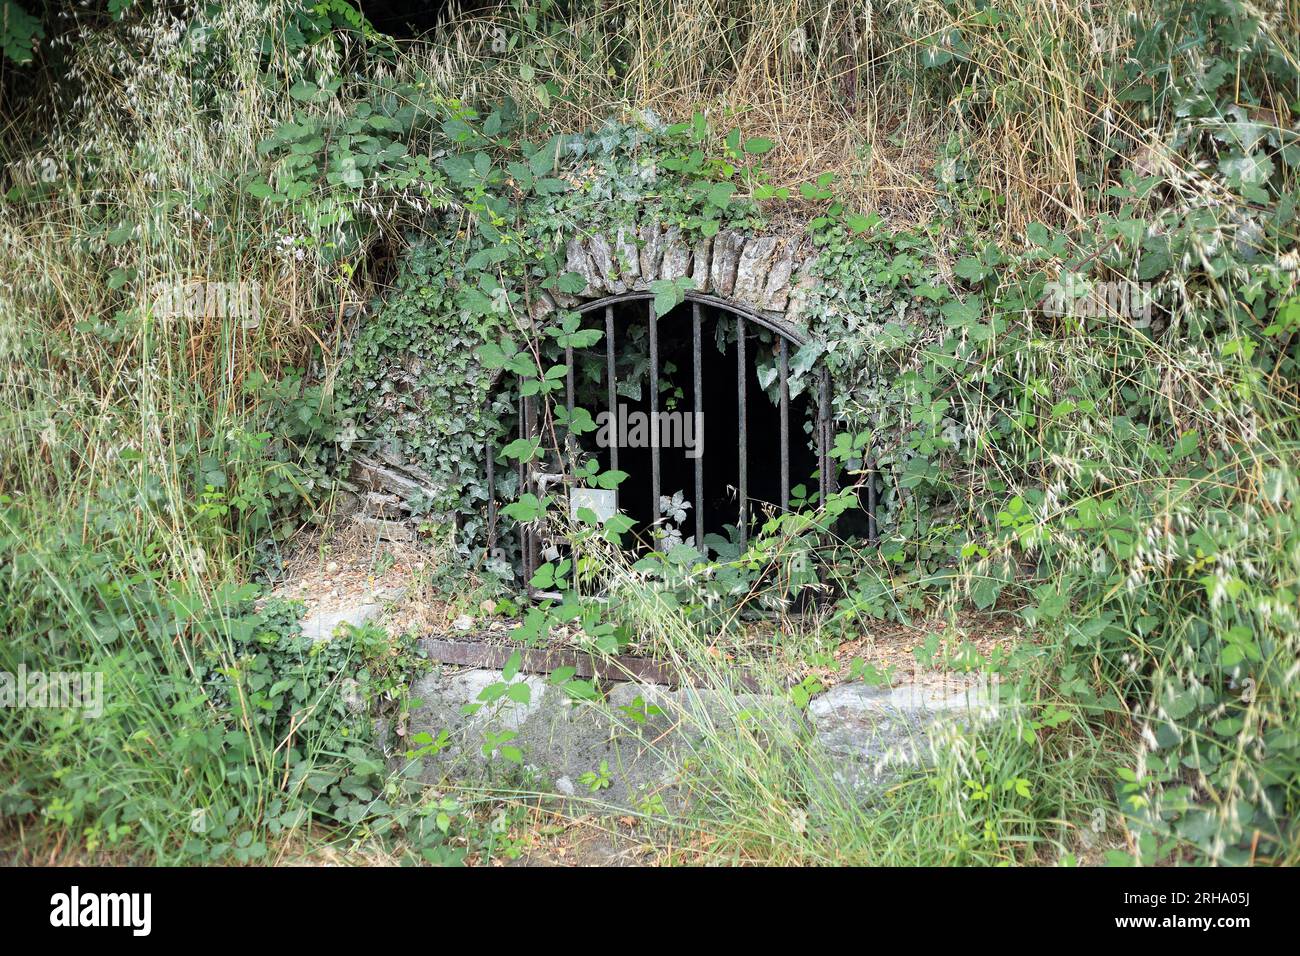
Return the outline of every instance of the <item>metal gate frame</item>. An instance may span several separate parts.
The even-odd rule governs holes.
[[[747,543],[749,518],[748,484],[746,322],[771,330],[778,338],[779,401],[780,413],[781,512],[789,510],[789,345],[802,346],[808,341],[801,331],[785,321],[710,294],[687,291],[684,300],[691,304],[694,413],[703,414],[702,377],[701,309],[706,306],[735,317],[737,332],[738,439],[738,526],[742,548]],[[659,321],[650,291],[635,291],[593,299],[570,310],[585,316],[603,309],[609,413],[617,415],[614,305],[646,301],[649,342],[650,413],[652,422],[658,421]],[[838,490],[837,475],[829,452],[833,442],[829,372],[824,365],[819,366],[816,431],[820,501],[824,501]],[[523,524],[519,527],[525,586],[541,564],[541,540],[534,530]],[[498,517],[495,490],[495,450],[490,439],[485,449],[488,487],[488,549],[495,548]],[[704,454],[694,459],[695,540],[702,544],[704,536],[703,481]],[[518,398],[519,437],[528,438],[536,432],[538,413],[534,396]],[[660,520],[660,449],[656,440],[651,445],[652,525]],[[520,493],[544,494],[536,470],[520,462],[517,467]],[[566,406],[571,414],[574,407],[573,348],[566,347]],[[868,539],[875,539],[875,491],[873,479],[868,482]],[[610,470],[618,468],[618,444],[610,444]]]

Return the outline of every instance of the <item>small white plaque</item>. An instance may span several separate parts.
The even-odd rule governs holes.
[[[615,490],[596,489],[581,487],[575,487],[570,489],[570,513],[573,520],[578,520],[578,513],[580,509],[585,508],[589,509],[595,513],[602,524],[617,513],[617,499]]]

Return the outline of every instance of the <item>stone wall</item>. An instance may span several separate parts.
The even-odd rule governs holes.
[[[406,767],[405,741],[420,733],[449,735],[448,747],[420,760],[419,775],[425,784],[438,785],[446,779],[491,781],[514,768],[497,753],[483,754],[485,730],[510,731],[537,783],[567,797],[580,793],[608,807],[637,810],[647,796],[659,796],[671,812],[691,801],[689,764],[697,761],[710,736],[744,733],[760,735],[768,749],[800,747],[806,760],[849,800],[866,803],[878,797],[882,789],[919,767],[928,766],[961,728],[999,716],[995,685],[935,675],[886,690],[859,682],[843,683],[813,698],[804,714],[782,693],[745,693],[735,696],[710,689],[614,681],[603,703],[573,701],[543,675],[518,673],[508,679],[501,670],[436,668],[414,682],[411,695],[421,703],[411,712],[404,740],[394,734],[384,740],[395,770]],[[480,697],[486,687],[500,683],[528,685],[522,700],[504,695],[486,706]],[[607,787],[595,792],[581,787],[581,776],[605,764],[610,776]]]
[[[708,294],[797,325],[803,320],[814,281],[810,267],[815,252],[804,236],[752,236],[733,230],[723,230],[715,236],[688,243],[678,228],[652,223],[637,228],[627,227],[612,235],[600,234],[570,239],[566,246],[566,269],[585,278],[587,286],[579,296],[544,293],[529,306],[534,319],[558,306],[570,309],[585,300],[649,289],[651,281],[691,277],[697,292]]]

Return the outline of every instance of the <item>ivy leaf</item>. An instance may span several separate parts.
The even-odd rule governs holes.
[[[1199,435],[1197,431],[1193,430],[1183,433],[1175,444],[1172,450],[1172,458],[1179,461],[1195,452],[1199,444]]]
[[[1143,256],[1138,267],[1137,274],[1138,280],[1145,281],[1153,279],[1165,272],[1171,267],[1172,262],[1168,254],[1161,252],[1153,252]]]
[[[563,137],[557,134],[530,156],[528,162],[534,174],[539,177],[543,176],[553,171],[558,156],[563,143]]]
[[[961,258],[954,268],[955,274],[972,282],[978,282],[984,280],[991,272],[984,263],[977,259],[970,257]]]
[[[952,328],[967,328],[979,322],[982,314],[982,302],[979,297],[974,296],[964,301],[955,300],[945,303],[940,309],[945,318],[945,324]]]
[[[600,489],[611,490],[615,489],[628,477],[628,473],[620,470],[610,469],[596,476],[595,482]]]
[[[556,408],[556,419],[559,424],[567,427],[570,432],[575,435],[581,435],[596,430],[597,426],[590,413],[583,407],[574,407],[571,417],[567,407],[561,405]]]
[[[563,689],[567,696],[574,700],[597,700],[597,694],[594,686],[591,682],[586,680],[573,679],[568,681],[563,685]]]
[[[612,516],[606,520],[605,527],[616,534],[620,535],[629,531],[635,526],[635,521],[625,514],[619,513]]]
[[[477,176],[472,161],[464,156],[456,155],[446,157],[438,162],[441,168],[454,183],[462,187],[467,187],[477,183]]]
[[[710,205],[723,209],[727,208],[736,190],[735,184],[727,182],[722,182],[716,184],[710,188],[707,194],[707,199]]]
[[[531,493],[525,493],[515,502],[511,502],[502,509],[502,513],[514,520],[526,523],[535,520],[542,515],[552,499],[549,495],[543,499],[539,499]]]
[[[522,656],[520,650],[515,650],[511,655],[504,667],[502,673],[503,679],[507,682],[512,681],[520,669],[522,662]]]
[[[534,460],[538,455],[541,442],[540,438],[527,439],[518,438],[511,442],[502,450],[502,454],[509,458],[515,459],[525,462]]]
[[[480,363],[487,369],[501,369],[507,367],[516,353],[512,351],[508,354],[497,343],[489,342],[479,347],[477,353]]]
[[[36,41],[44,38],[45,34],[40,19],[31,15],[16,2],[4,2],[0,7],[0,13],[3,17],[3,23],[0,23],[0,52],[14,63],[22,65],[31,62]]]
[[[662,317],[682,302],[687,291],[694,288],[694,280],[688,276],[683,276],[672,280],[662,279],[655,280],[650,283],[651,290],[655,293],[654,304],[656,315]]]
[[[586,279],[579,273],[570,271],[563,274],[555,280],[555,286],[560,292],[571,295],[579,295],[585,290],[587,283]]]
[[[853,234],[860,234],[866,232],[882,221],[882,219],[878,214],[872,213],[870,214],[850,213],[845,216],[846,225]]]

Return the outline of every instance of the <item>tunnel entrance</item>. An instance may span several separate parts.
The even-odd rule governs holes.
[[[655,314],[652,294],[635,292],[590,302],[578,308],[583,328],[600,330],[602,339],[588,349],[568,348],[555,357],[569,368],[566,384],[556,403],[588,410],[599,427],[571,439],[576,458],[597,461],[600,471],[617,470],[627,474],[615,492],[565,487],[559,461],[508,475],[514,489],[581,497],[582,502],[608,514],[617,509],[634,522],[627,539],[638,552],[669,551],[686,544],[705,557],[731,556],[743,548],[756,527],[774,513],[820,502],[838,486],[831,456],[829,378],[824,368],[802,361],[803,334],[784,322],[696,292],[662,316]],[[555,551],[546,529],[519,525],[515,544],[524,581]],[[514,395],[505,406],[517,412],[506,440],[539,434],[537,400]],[[493,513],[488,520],[490,548],[504,526]],[[496,497],[494,472],[489,470],[490,500]]]
[[[741,420],[745,419],[745,493],[749,524],[782,506],[781,423],[778,334],[751,324],[741,325],[745,337],[743,362],[734,312],[686,301],[657,320],[660,379],[657,409],[652,409],[648,371],[648,334],[644,303],[634,302],[615,306],[617,397],[613,414],[608,413],[608,396],[579,395],[580,406],[601,409],[610,434],[586,436],[585,447],[596,456],[602,469],[618,468],[629,475],[618,488],[618,506],[636,522],[634,533],[645,547],[657,520],[671,542],[692,543],[702,554],[710,543],[716,552],[716,536],[732,544],[740,542]],[[818,454],[811,440],[817,409],[807,388],[799,388],[788,404],[788,479],[785,501],[807,499],[809,482],[817,483]],[[694,311],[700,309],[700,395],[695,394]],[[659,413],[658,491],[654,488],[655,450],[648,442],[651,416]],[[639,441],[633,426],[644,421],[648,433]],[[660,498],[659,515],[654,514],[654,494]],[[618,331],[623,330],[625,346],[618,346]],[[697,461],[702,481],[696,488]]]

